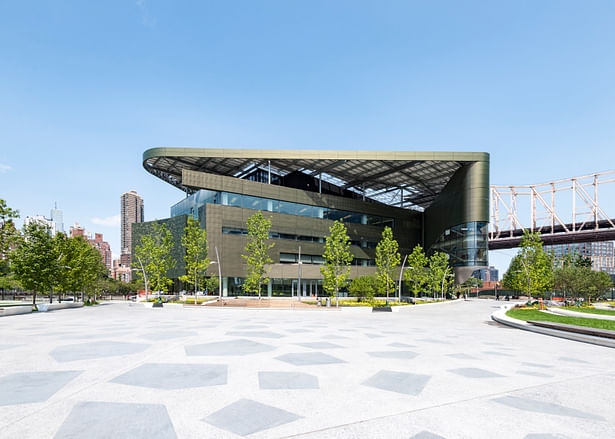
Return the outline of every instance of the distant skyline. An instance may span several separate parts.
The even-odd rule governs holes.
[[[533,184],[615,168],[615,60],[611,53],[615,43],[615,3],[610,1],[481,2],[341,1],[183,2],[142,1],[0,3],[0,39],[3,43],[0,78],[0,197],[24,216],[40,214],[48,217],[55,200],[64,212],[65,229],[76,221],[90,231],[103,233],[117,257],[120,251],[120,195],[134,189],[144,198],[146,221],[169,216],[169,207],[184,197],[182,192],[148,174],[141,166],[142,151],[155,146],[231,147],[235,148],[484,151],[491,153],[491,182],[495,184]],[[503,275],[512,250],[489,256]],[[615,203],[604,197],[606,211],[615,213]]]

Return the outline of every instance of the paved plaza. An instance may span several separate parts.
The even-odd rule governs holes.
[[[0,327],[0,437],[5,438],[379,438],[515,438],[536,439],[559,438],[615,438],[615,350],[504,327],[490,320],[489,315],[500,305],[495,301],[476,300],[416,307],[397,313],[372,313],[361,310],[292,310],[165,307],[159,310],[126,303],[1,318]]]

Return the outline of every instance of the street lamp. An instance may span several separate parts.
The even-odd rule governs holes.
[[[221,269],[218,251],[217,248],[217,246],[215,246],[215,250],[216,256],[217,261],[211,261],[210,264],[218,264],[219,282],[219,299],[221,298],[222,294],[222,286]]]
[[[404,268],[408,255],[406,254],[402,263],[402,265],[400,271],[399,281],[398,290],[398,304],[401,304],[401,299],[402,283],[402,276],[404,269]],[[412,267],[407,267],[410,268]]]
[[[447,266],[444,273],[442,280],[441,293],[441,297],[444,302],[444,283],[447,276],[449,276],[448,272],[449,266]],[[452,276],[452,272],[450,275]]]
[[[147,303],[148,297],[148,283],[145,270],[144,269],[141,259],[140,260],[139,256],[135,255],[135,256],[139,262],[144,279],[145,291],[145,299]],[[139,269],[137,268],[133,268],[130,270],[135,271],[139,271]]]

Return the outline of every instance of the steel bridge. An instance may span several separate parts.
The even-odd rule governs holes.
[[[540,233],[543,243],[548,245],[586,242],[615,240],[615,212],[613,208],[609,216],[599,204],[598,190],[605,185],[615,182],[615,171],[609,171],[535,185],[513,186],[500,186],[494,185],[490,187],[490,205],[489,250],[495,250],[513,248],[518,246],[525,230]],[[611,184],[609,190],[615,189],[615,185]]]

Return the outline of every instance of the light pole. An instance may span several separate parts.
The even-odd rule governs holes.
[[[445,280],[448,275],[448,269],[451,267],[447,266],[444,273],[442,280],[441,293],[441,297],[443,301],[444,299],[444,284]]]
[[[402,282],[402,277],[404,269],[404,268],[408,255],[406,254],[402,263],[402,265],[400,271],[399,281],[398,288],[398,304],[401,304],[401,300]]]
[[[144,269],[141,259],[137,256],[135,255],[140,264],[142,273],[143,273],[145,289],[145,300],[147,303],[148,297],[148,283],[145,270]],[[139,269],[137,268],[132,268],[133,271],[139,271]]]
[[[211,261],[210,264],[217,264],[218,268],[219,280],[219,300],[222,296],[222,286],[221,269],[218,251],[216,246],[215,245],[215,249],[216,257],[217,261]]]
[[[298,281],[297,294],[297,298],[300,302],[301,299],[300,297],[301,295],[301,263],[302,265],[301,256],[301,246],[299,246],[298,253]]]

